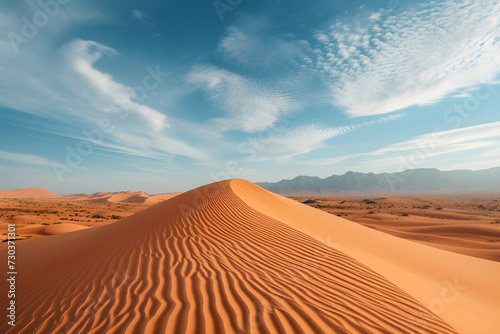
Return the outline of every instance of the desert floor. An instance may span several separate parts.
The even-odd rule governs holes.
[[[345,195],[339,198],[303,197],[295,197],[294,199],[310,206],[380,231],[396,236],[431,246],[455,252],[500,262],[500,194],[490,193],[448,194],[442,193],[437,197],[423,197],[416,195],[403,194],[398,197],[387,197],[378,195],[362,196]]]
[[[269,192],[247,181],[231,180],[204,186],[182,194],[149,195],[131,192],[65,196],[54,199],[2,199],[0,220],[2,229],[15,222],[20,240],[16,244],[16,327],[0,322],[2,333],[260,333],[438,333],[495,334],[500,332],[500,292],[498,288],[500,229],[497,197],[481,197],[442,199],[434,198],[346,197],[342,199],[326,198],[287,198]],[[0,255],[7,257],[7,243],[0,243]],[[7,293],[0,295],[0,305],[8,305]],[[6,281],[1,280],[0,291],[7,291]]]
[[[16,224],[16,239],[22,240],[64,233],[71,231],[108,224],[126,217],[180,194],[176,193],[149,195],[139,192],[128,191],[120,193],[101,193],[90,195],[86,194],[78,195],[65,195],[54,198],[0,198],[0,234],[2,240],[6,240],[7,226],[11,224]]]

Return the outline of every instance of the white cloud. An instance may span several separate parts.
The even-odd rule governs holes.
[[[132,15],[136,18],[140,20],[144,18],[145,16],[145,14],[141,12],[137,9],[133,9],[135,10],[132,10]]]
[[[139,21],[144,24],[150,24],[150,16],[144,12],[141,11],[137,9],[133,9],[131,12],[133,17]]]
[[[140,99],[133,88],[117,81],[109,74],[94,68],[95,62],[104,57],[118,56],[116,51],[109,47],[95,42],[76,39],[68,43],[58,52],[51,53],[31,51],[23,48],[17,56],[8,60],[9,66],[0,66],[0,75],[3,79],[0,83],[0,105],[19,111],[35,115],[46,120],[43,124],[35,129],[73,138],[87,140],[81,132],[99,130],[100,122],[104,119],[110,119],[113,123],[114,131],[105,134],[99,148],[125,154],[163,159],[173,154],[185,156],[199,160],[207,159],[206,153],[179,139],[175,139],[169,132],[167,118],[163,113],[149,106]],[[144,75],[150,74],[144,69]],[[39,49],[33,44],[34,50]],[[136,85],[141,86],[142,80]]]
[[[357,22],[348,26],[340,22],[330,27],[328,31],[316,33],[321,42],[318,46],[319,53],[312,54],[315,68],[319,70],[331,88],[332,103],[344,110],[351,116],[362,116],[386,113],[416,105],[427,105],[432,104],[454,92],[463,92],[474,88],[481,84],[494,82],[500,72],[500,3],[496,0],[470,0],[450,1],[424,3],[410,10],[394,14],[390,11],[383,10],[372,14],[367,22]]]
[[[252,160],[257,161],[261,161],[273,159],[281,159],[288,158],[308,152],[321,147],[326,140],[345,134],[354,130],[356,126],[350,126],[330,127],[322,124],[314,123],[310,123],[298,127],[287,129],[283,131],[275,133],[261,141],[257,147],[262,147],[262,149],[257,151],[256,155]]]
[[[232,61],[247,67],[258,68],[276,66],[281,66],[296,57],[302,54],[304,50],[309,46],[302,41],[296,41],[292,39],[293,35],[271,36],[265,33],[266,28],[262,27],[262,23],[251,22],[243,26],[230,26],[226,32],[226,36],[221,39],[218,46],[218,52],[227,60]]]
[[[257,161],[272,160],[288,158],[309,152],[323,146],[326,141],[332,138],[343,135],[370,125],[378,124],[394,120],[404,116],[403,114],[397,114],[386,117],[383,117],[375,120],[344,126],[328,126],[324,124],[314,123],[310,123],[299,126],[293,127],[286,121],[275,127],[270,129],[263,135],[247,141],[250,144],[256,142],[259,144],[254,145],[256,153],[252,160]]]
[[[379,159],[370,159],[375,163],[396,164],[403,160],[409,160],[414,156],[425,159],[430,157],[454,152],[498,145],[498,141],[486,140],[500,137],[500,122],[494,122],[463,128],[443,131],[439,131],[418,136],[411,140],[400,142],[369,152],[357,153],[328,158],[308,161],[304,164],[318,166],[331,165],[346,160],[360,157],[383,156],[385,160]]]
[[[226,117],[212,119],[213,124],[217,126],[220,131],[237,130],[251,133],[264,130],[272,126],[277,122],[280,117],[290,113],[298,107],[298,103],[288,96],[272,90],[237,74],[211,66],[194,67],[186,78],[186,82],[205,91],[209,98],[217,108],[226,112]]]
[[[406,169],[408,166],[407,162],[415,161],[415,167],[420,167],[421,164],[433,157],[451,153],[460,152],[488,147],[498,146],[500,143],[499,141],[475,141],[471,142],[467,142],[458,144],[438,145],[429,149],[421,148],[399,152],[387,155],[381,158],[371,159],[369,164],[372,166],[393,166],[394,164],[403,162],[403,169]]]
[[[51,162],[51,161],[45,158],[36,155],[26,154],[4,151],[0,151],[0,159],[32,165],[45,166],[50,166]]]
[[[380,20],[382,14],[380,13],[374,13],[370,15],[369,18],[370,21],[376,21]]]
[[[493,149],[487,151],[482,154],[481,157],[496,157],[500,158],[500,146]]]
[[[492,159],[488,160],[480,159],[466,162],[458,164],[454,164],[453,167],[455,169],[484,169],[498,167],[500,164],[500,158],[496,158],[498,159]]]
[[[88,80],[88,84],[93,86],[96,92],[106,99],[110,100],[110,105],[127,110],[130,112],[136,113],[147,119],[153,128],[158,131],[163,129],[168,126],[167,121],[167,117],[161,113],[147,106],[134,101],[137,97],[133,89],[115,81],[110,74],[104,73],[99,71],[93,67],[94,63],[105,55],[110,56],[117,55],[117,52],[111,48],[92,41],[87,41],[76,39],[66,46],[66,54],[69,59],[74,70],[84,77]]]

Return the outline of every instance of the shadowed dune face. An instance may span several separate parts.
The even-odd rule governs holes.
[[[26,241],[18,246],[18,272],[17,323],[15,329],[2,323],[1,332],[10,333],[349,333],[457,333],[454,329],[406,293],[383,277],[351,257],[284,223],[260,212],[242,200],[233,190],[228,180],[188,192],[113,224],[55,236]],[[4,304],[6,296],[1,294],[0,301]],[[5,245],[0,245],[3,254],[6,250]]]

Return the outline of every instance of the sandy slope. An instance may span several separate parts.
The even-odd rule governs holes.
[[[346,253],[385,277],[440,316],[461,333],[479,334],[483,333],[487,334],[500,333],[500,322],[497,321],[500,316],[500,291],[498,283],[500,276],[500,264],[495,262],[472,257],[432,248],[376,231],[304,205],[290,199],[276,195],[248,182],[234,180],[232,188],[238,196],[255,209],[313,237],[336,249]]]
[[[22,189],[13,190],[5,191],[0,191],[0,198],[55,198],[60,196],[42,188],[24,188]]]
[[[270,193],[246,181],[235,180],[220,182],[187,192],[113,224],[49,237],[18,242],[18,322],[14,330],[2,321],[0,332],[7,333],[307,333],[457,333],[452,327],[463,333],[497,333],[499,292],[494,283],[500,272],[498,263],[459,255],[417,244],[384,234]],[[441,282],[457,279],[468,287],[452,300]],[[446,298],[446,310],[438,317],[426,307],[431,298]],[[0,305],[6,305],[6,294],[1,293]],[[0,250],[5,258],[6,245],[2,243]],[[1,281],[1,290],[6,291],[5,280]],[[457,318],[469,311],[463,320]]]

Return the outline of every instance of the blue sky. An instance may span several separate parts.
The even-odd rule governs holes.
[[[6,1],[0,4],[0,185],[1,190],[41,186],[57,193],[138,190],[154,193],[181,191],[225,178],[243,178],[253,181],[275,181],[300,175],[327,176],[351,171],[370,172],[396,172],[410,168],[433,167],[441,169],[482,169],[500,165],[500,5],[497,0],[461,1],[174,1],[90,1],[68,0]]]

